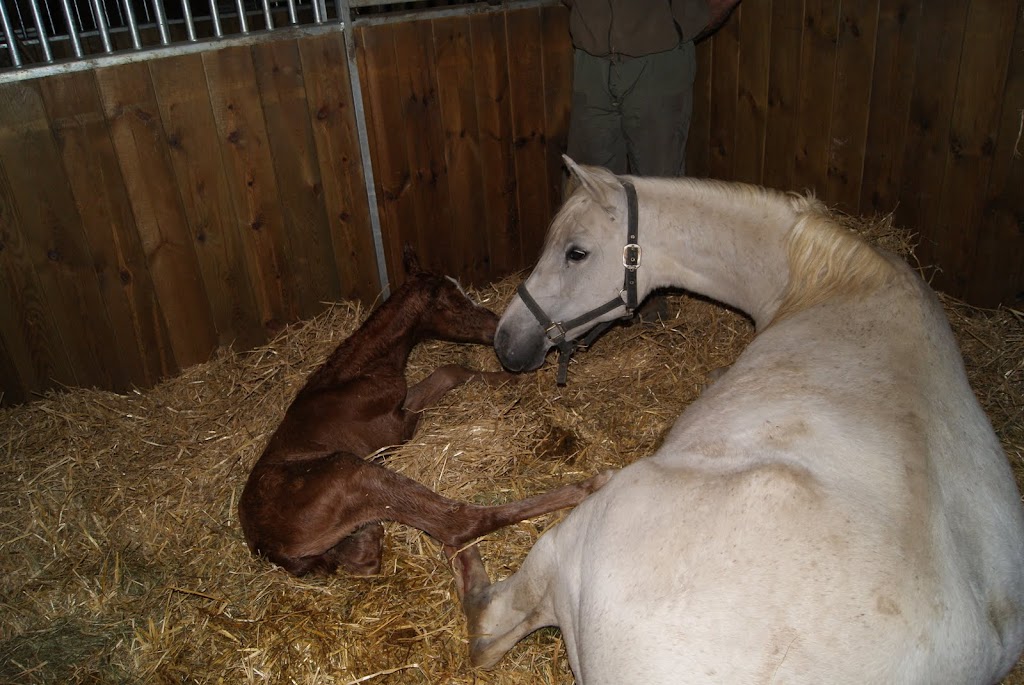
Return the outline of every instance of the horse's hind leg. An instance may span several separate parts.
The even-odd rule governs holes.
[[[470,640],[470,661],[476,667],[491,668],[522,638],[541,627],[554,624],[554,616],[543,590],[548,585],[527,572],[528,561],[537,561],[534,551],[529,555],[523,569],[507,579],[495,584],[491,584],[477,547],[473,546],[460,551],[445,545],[445,553],[451,560],[455,577],[456,590],[467,618],[467,628]],[[540,568],[535,562],[531,568]]]
[[[371,522],[363,525],[323,555],[353,575],[366,576],[376,575],[380,573],[382,560],[384,531],[383,526],[380,522]]]

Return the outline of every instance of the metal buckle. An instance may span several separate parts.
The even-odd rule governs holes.
[[[565,339],[565,332],[560,322],[552,322],[545,330],[546,337],[556,343],[560,342]],[[557,337],[551,337],[551,331],[557,329],[558,333]]]
[[[639,268],[642,258],[642,247],[635,243],[631,243],[624,246],[623,251],[622,263],[624,268],[629,271],[635,271]],[[635,251],[635,262],[631,263],[629,256],[630,249],[631,250]]]

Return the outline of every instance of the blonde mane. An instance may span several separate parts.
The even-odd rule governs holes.
[[[865,295],[891,282],[895,272],[891,263],[858,235],[838,224],[828,213],[824,205],[812,196],[804,197],[790,194],[790,201],[799,218],[787,235],[787,246],[790,278],[773,322],[835,297],[853,297]]]

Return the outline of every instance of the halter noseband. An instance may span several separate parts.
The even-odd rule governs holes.
[[[568,321],[558,322],[552,320],[529,293],[524,283],[518,286],[517,291],[524,303],[541,325],[547,338],[552,341],[559,351],[559,363],[556,381],[559,386],[565,386],[569,359],[578,347],[588,348],[613,322],[609,321],[599,323],[588,331],[579,342],[565,338],[567,332],[624,305],[627,310],[622,318],[630,317],[637,306],[637,271],[641,262],[642,251],[638,243],[638,211],[635,187],[630,181],[623,180],[622,184],[625,190],[627,199],[627,240],[623,250],[624,284],[619,296]]]

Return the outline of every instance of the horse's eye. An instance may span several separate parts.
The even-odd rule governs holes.
[[[585,259],[589,255],[586,251],[576,247],[573,247],[566,251],[566,260],[574,262],[579,262]]]

